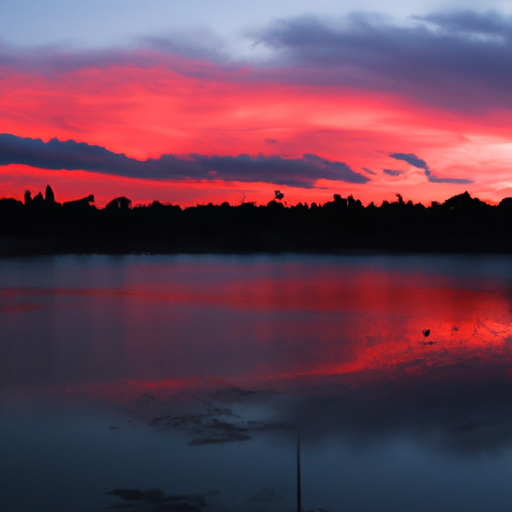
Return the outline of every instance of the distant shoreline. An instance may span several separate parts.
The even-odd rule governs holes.
[[[263,207],[248,202],[235,206],[224,203],[220,205],[202,205],[186,208],[154,202],[147,206],[132,207],[130,199],[123,197],[115,198],[103,209],[95,208],[93,195],[63,204],[57,203],[49,185],[44,196],[40,194],[33,198],[27,193],[23,202],[12,199],[0,199],[0,257],[66,254],[265,254],[293,253],[314,254],[436,254],[512,254],[512,198],[507,198],[495,207],[465,193],[453,197],[442,203],[432,203],[429,207],[404,201],[398,193],[396,202],[365,206],[351,196],[345,198],[335,194],[333,200],[322,205],[310,204],[284,205],[278,196]]]
[[[355,256],[402,255],[469,254],[473,255],[496,254],[512,254],[512,245],[498,240],[463,239],[451,240],[430,240],[423,243],[403,239],[398,243],[372,244],[365,241],[359,245],[356,240],[347,245],[335,247],[327,247],[323,244],[316,247],[312,244],[301,246],[296,243],[288,245],[284,243],[258,244],[256,240],[241,247],[237,244],[229,245],[207,244],[202,240],[190,240],[185,243],[168,245],[161,243],[133,240],[92,241],[88,240],[72,241],[65,239],[55,239],[0,237],[0,258],[75,255],[182,255],[272,255],[287,254]]]

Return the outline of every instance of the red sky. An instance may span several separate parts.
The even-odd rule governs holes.
[[[394,200],[395,194],[427,204],[432,200],[442,201],[464,191],[494,203],[512,194],[512,180],[509,169],[512,146],[511,112],[501,105],[507,98],[485,103],[487,84],[470,86],[457,74],[437,98],[434,84],[403,80],[404,86],[390,86],[385,78],[350,80],[336,67],[336,80],[331,79],[332,63],[315,69],[311,63],[282,63],[272,66],[213,63],[207,60],[143,50],[108,54],[43,54],[40,61],[17,53],[0,65],[0,132],[22,138],[83,142],[142,161],[170,154],[185,158],[190,154],[229,156],[278,156],[284,159],[298,159],[309,153],[331,162],[341,162],[368,181],[356,184],[345,180],[316,179],[306,188],[267,181],[208,178],[145,179],[76,170],[50,170],[34,165],[4,162],[0,174],[0,196],[22,198],[25,188],[37,193],[50,182],[59,201],[95,194],[98,206],[121,194],[140,204],[154,200],[189,205],[198,203],[255,201],[260,204],[272,200],[275,188],[282,190],[288,203],[329,201],[334,193],[353,195],[367,203]],[[393,153],[412,155],[425,162],[433,176],[442,180],[471,180],[471,183],[446,183],[428,179],[424,170],[389,156]],[[461,84],[464,105],[457,104],[457,79]],[[354,76],[362,75],[361,70],[354,70]]]

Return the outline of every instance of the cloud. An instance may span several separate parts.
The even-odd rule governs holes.
[[[223,39],[206,27],[196,28],[188,28],[183,31],[174,30],[171,34],[141,38],[139,42],[141,46],[159,54],[178,55],[188,58],[206,60],[209,62],[215,62],[221,65],[226,63],[229,59],[229,54],[227,50],[227,41]]]
[[[469,184],[473,183],[473,180],[469,179],[446,178],[438,178],[438,177],[434,175],[430,175],[429,177],[428,175],[428,180],[433,183],[441,183],[462,184]]]
[[[404,161],[417,168],[423,169],[428,180],[433,183],[440,183],[463,184],[469,184],[474,182],[470,179],[448,178],[439,178],[436,176],[431,174],[431,171],[425,161],[419,158],[415,155],[410,153],[393,153],[388,156],[397,160]]]
[[[370,169],[365,167],[361,168],[367,173],[372,175],[376,175],[376,173]]]
[[[142,69],[161,68],[186,77],[215,80],[223,80],[238,76],[243,68],[240,64],[228,61],[217,54],[212,46],[204,46],[204,51],[197,49],[192,50],[185,45],[176,44],[172,41],[147,38],[139,41],[139,47],[121,48],[106,48],[91,50],[76,50],[55,46],[24,50],[0,44],[0,64],[5,75],[21,73],[30,74],[36,73],[56,81],[67,74],[84,70],[110,70],[114,67]]]
[[[405,171],[397,170],[387,169],[383,169],[383,173],[387,175],[392,177],[396,177],[403,174],[404,172]]]
[[[394,153],[389,155],[389,156],[398,160],[404,161],[417,168],[423,169],[430,173],[430,171],[425,161],[421,159],[419,159],[416,155],[412,154],[400,153]]]
[[[71,140],[61,141],[55,138],[45,142],[40,139],[21,138],[11,134],[0,134],[0,165],[21,164],[43,169],[62,170],[80,170],[141,179],[174,180],[188,179],[197,180],[217,179],[227,181],[252,182],[262,182],[295,187],[312,188],[319,179],[361,184],[368,182],[369,178],[355,172],[343,162],[330,161],[313,154],[304,154],[302,158],[286,159],[279,156],[260,156],[252,157],[248,155],[228,156],[190,154],[184,157],[168,154],[162,155],[159,159],[138,160],[128,157],[124,154],[114,153],[103,147]]]
[[[455,33],[463,36],[480,35],[480,37],[495,37],[499,40],[511,33],[511,17],[502,15],[494,11],[489,11],[485,13],[479,13],[467,10],[449,14],[443,13],[438,13],[422,16],[415,16],[412,18],[422,21],[430,22],[439,29],[442,29],[444,33]]]
[[[480,13],[468,11],[448,14],[432,14],[428,16],[411,18],[405,22],[382,16],[359,13],[350,15],[340,24],[322,20],[312,15],[280,20],[253,35],[274,53],[273,67],[268,73],[290,81],[318,84],[344,85],[405,95],[426,104],[468,112],[483,111],[502,108],[509,110],[512,103],[512,17],[493,13]]]
[[[493,12],[462,11],[447,14],[435,13],[398,20],[388,16],[364,13],[354,13],[336,22],[309,15],[281,19],[246,35],[266,51],[257,59],[230,56],[227,42],[213,34],[199,34],[175,33],[170,36],[153,36],[138,40],[135,47],[80,51],[70,51],[56,47],[21,51],[4,45],[0,47],[0,63],[9,71],[39,71],[47,77],[81,69],[134,66],[143,69],[157,66],[166,68],[185,76],[225,80],[238,83],[266,81],[315,85],[341,85],[405,96],[429,105],[471,113],[493,109],[511,109],[512,101],[512,17]]]

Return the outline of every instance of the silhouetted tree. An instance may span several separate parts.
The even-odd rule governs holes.
[[[106,205],[105,209],[108,211],[114,211],[118,210],[125,211],[130,209],[131,207],[131,200],[123,196],[116,198],[111,201]]]
[[[347,200],[349,208],[362,208],[363,206],[361,201],[356,199],[351,195],[349,196],[348,196]]]
[[[85,197],[77,200],[68,201],[63,203],[63,207],[67,209],[86,208],[90,208],[95,201],[94,195],[90,195]]]
[[[45,192],[45,202],[48,204],[55,204],[55,196],[53,191],[50,185],[47,185]]]
[[[34,198],[33,197],[32,203],[34,206],[41,207],[45,205],[45,201],[40,191]]]
[[[44,196],[39,192],[33,199],[29,190],[25,192],[24,203],[11,199],[0,199],[0,236],[32,237],[56,244],[45,251],[52,252],[54,246],[65,251],[124,253],[137,251],[174,252],[209,252],[298,251],[335,252],[350,250],[486,252],[491,251],[512,253],[512,198],[506,198],[496,207],[470,196],[468,192],[454,196],[443,203],[433,202],[430,207],[404,200],[400,193],[394,202],[385,201],[378,207],[372,202],[366,207],[351,195],[346,198],[334,193],[333,200],[320,205],[314,202],[309,206],[301,203],[288,207],[274,191],[275,198],[263,207],[251,202],[243,202],[235,207],[226,202],[219,205],[210,204],[184,208],[155,201],[151,205],[132,207],[131,200],[123,196],[115,198],[102,209],[95,208],[93,195],[59,205],[49,184]],[[0,256],[4,249],[0,243]]]
[[[348,201],[346,198],[342,198],[340,194],[334,194],[333,197],[335,206],[339,208],[339,207],[343,208],[347,206],[348,205]]]
[[[491,206],[477,198],[472,198],[466,190],[464,193],[454,196],[450,198],[443,203],[443,207],[450,209],[466,209],[485,208]]]
[[[501,209],[508,212],[512,212],[512,197],[506,197],[501,200],[498,206]]]

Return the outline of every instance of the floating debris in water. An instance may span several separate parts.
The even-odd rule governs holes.
[[[205,497],[201,494],[189,495],[172,495],[166,494],[160,489],[138,490],[140,489],[123,489],[119,488],[106,493],[106,494],[115,496],[125,501],[133,502],[129,505],[123,503],[111,505],[110,509],[128,509],[134,512],[200,512],[202,508],[206,507]]]

